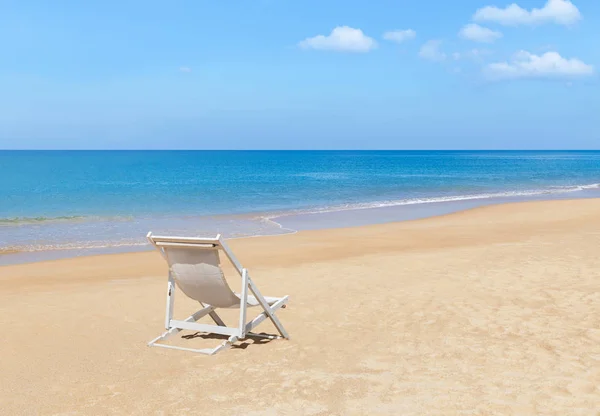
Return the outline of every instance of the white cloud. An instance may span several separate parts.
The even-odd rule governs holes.
[[[440,48],[443,41],[437,40],[430,40],[424,44],[421,48],[419,52],[419,56],[424,59],[434,61],[442,61],[446,59],[446,54],[441,51]]]
[[[593,67],[576,58],[568,59],[562,57],[556,52],[547,52],[539,56],[526,51],[520,51],[514,55],[512,59],[508,62],[493,63],[488,65],[486,69],[488,76],[494,79],[537,78],[555,78],[588,76],[594,73]]]
[[[412,39],[416,37],[416,32],[411,29],[406,30],[398,30],[385,32],[382,37],[386,40],[393,41],[399,43]]]
[[[493,52],[489,50],[485,49],[473,49],[468,53],[473,57],[482,57],[487,56],[493,54]]]
[[[451,57],[455,60],[469,59],[476,61],[481,61],[487,56],[491,55],[493,53],[486,49],[479,49],[475,48],[468,51],[462,52],[454,52]]]
[[[465,39],[477,42],[486,43],[492,43],[503,36],[501,32],[495,31],[477,24],[467,24],[459,31],[459,36]]]
[[[490,21],[499,23],[505,25],[530,25],[546,23],[554,23],[564,25],[570,25],[575,23],[581,19],[581,14],[577,7],[569,0],[548,0],[546,4],[540,9],[533,8],[530,12],[514,3],[504,8],[499,8],[495,6],[487,6],[476,11],[473,19],[477,21]]]
[[[304,49],[329,50],[348,52],[367,52],[377,47],[376,41],[370,37],[366,36],[361,30],[345,26],[340,26],[333,29],[329,36],[320,35],[300,41],[299,46]]]
[[[179,68],[180,73],[181,72],[188,73],[192,72],[192,68],[184,66],[183,66]]]

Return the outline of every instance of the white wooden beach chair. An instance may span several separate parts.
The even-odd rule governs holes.
[[[147,237],[169,264],[168,286],[165,325],[166,332],[149,342],[148,345],[189,351],[212,355],[231,346],[237,341],[249,337],[290,339],[288,335],[275,313],[278,309],[286,306],[289,297],[264,297],[250,277],[247,269],[243,268],[219,234],[214,238],[199,238],[155,236],[150,232]],[[213,349],[196,349],[173,346],[159,343],[182,330],[189,330],[224,335],[229,337],[225,342]],[[173,319],[174,298],[176,286],[188,297],[200,303],[202,308],[182,321]],[[241,294],[234,293],[229,286],[220,265],[219,250],[222,250],[242,278]],[[239,321],[237,327],[227,327],[216,311],[217,308],[240,308]],[[273,323],[281,336],[257,334],[251,331],[268,317]],[[260,306],[263,312],[251,321],[247,322],[247,307]],[[203,324],[196,322],[207,314],[216,325]],[[252,292],[253,296],[249,295],[248,291]]]

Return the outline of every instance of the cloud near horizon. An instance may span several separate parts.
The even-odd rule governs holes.
[[[510,61],[489,64],[485,69],[486,75],[491,79],[498,80],[507,79],[530,78],[567,78],[588,76],[593,75],[594,71],[593,67],[576,58],[566,59],[556,52],[547,52],[541,55],[536,55],[526,51],[519,51],[514,55]]]
[[[406,30],[398,30],[385,32],[383,35],[383,39],[390,41],[397,42],[395,43],[400,43],[416,38],[416,32],[410,28]]]
[[[534,8],[530,11],[527,10],[514,3],[504,8],[499,8],[495,6],[487,6],[477,10],[473,17],[474,21],[482,21],[495,22],[500,24],[509,26],[524,25],[533,25],[547,23],[553,23],[561,25],[571,25],[579,21],[582,17],[578,8],[569,0],[548,0],[544,6],[540,9]]]
[[[365,53],[377,47],[377,42],[372,38],[364,34],[362,30],[345,26],[338,26],[332,30],[329,35],[318,35],[299,42],[298,46],[303,49],[326,50],[332,51]]]
[[[504,36],[500,31],[495,31],[477,24],[472,23],[466,25],[460,30],[459,35],[461,38],[469,40],[476,42],[485,43],[492,43],[497,40]]]

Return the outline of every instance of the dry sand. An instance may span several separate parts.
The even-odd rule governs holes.
[[[162,332],[167,268],[157,252],[101,256],[0,267],[0,409],[2,414],[66,414],[339,415],[527,415],[599,415],[600,407],[600,199],[525,203],[487,207],[425,220],[355,228],[303,232],[293,235],[234,240],[230,243],[265,295],[291,295],[290,307],[277,313],[290,333],[292,341],[248,342],[212,357],[186,352],[146,347],[146,342]],[[213,347],[221,340],[179,337],[173,342],[195,348]],[[197,308],[180,295],[176,312],[181,318]],[[274,330],[267,320],[262,330]]]

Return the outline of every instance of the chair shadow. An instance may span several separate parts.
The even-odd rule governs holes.
[[[271,338],[253,337],[252,335],[248,335],[244,340],[239,340],[230,347],[233,349],[245,349],[252,345],[264,345],[272,341],[277,338]],[[197,332],[193,334],[183,335],[182,334],[181,338],[186,339],[192,339],[199,338],[203,339],[220,340],[226,340],[230,337],[226,335]],[[261,333],[258,335],[270,335],[265,333]]]

